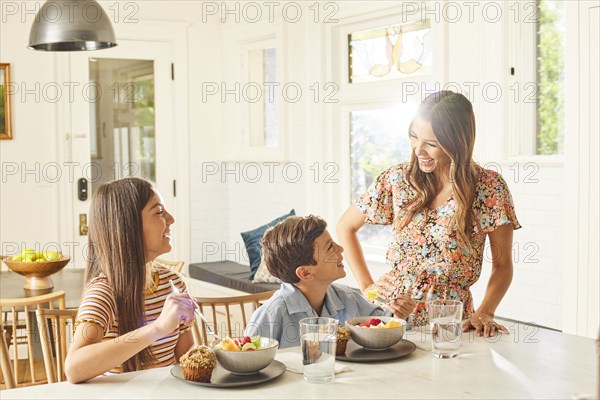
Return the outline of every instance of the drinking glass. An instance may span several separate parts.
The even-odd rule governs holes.
[[[453,300],[435,300],[427,302],[432,340],[432,351],[434,356],[438,358],[452,358],[457,357],[459,353],[462,330],[462,315],[463,305],[461,301]]]
[[[301,346],[303,357],[303,375],[305,380],[310,383],[332,383],[334,376],[335,353],[336,351],[338,321],[332,318],[314,317],[300,319]]]

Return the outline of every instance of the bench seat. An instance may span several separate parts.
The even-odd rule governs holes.
[[[190,277],[198,280],[248,293],[258,293],[268,291],[280,289],[280,284],[268,283],[254,283],[249,279],[250,275],[250,270],[249,266],[230,261],[218,261],[220,262],[192,263],[189,266],[189,273]]]

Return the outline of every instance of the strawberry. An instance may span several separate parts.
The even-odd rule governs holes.
[[[374,318],[369,321],[370,325],[376,326],[380,324],[381,324],[382,321],[381,320],[377,318]]]
[[[243,339],[243,341],[242,345],[246,344],[247,343],[251,343],[251,338],[249,336],[245,336]]]

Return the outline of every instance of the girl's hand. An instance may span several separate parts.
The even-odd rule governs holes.
[[[188,326],[192,324],[194,320],[194,304],[187,293],[176,294],[172,293],[167,297],[160,315],[153,323],[157,326],[159,330],[163,335],[167,335],[177,330],[181,324]]]
[[[402,294],[397,299],[390,301],[385,306],[391,310],[395,317],[406,320],[415,308],[417,303],[407,294]]]
[[[475,329],[475,334],[478,336],[491,337],[495,336],[497,332],[501,332],[509,334],[508,329],[502,325],[497,323],[493,319],[494,315],[477,310],[470,318],[463,323],[463,332],[467,332],[472,329]]]

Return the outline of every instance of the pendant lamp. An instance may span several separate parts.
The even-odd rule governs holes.
[[[117,45],[114,31],[108,15],[104,11],[96,0],[70,0],[58,1],[48,0],[41,7],[31,28],[28,48],[41,51],[86,51],[110,48]]]

